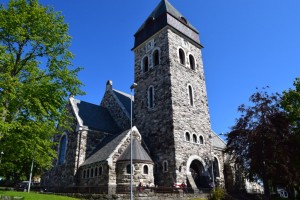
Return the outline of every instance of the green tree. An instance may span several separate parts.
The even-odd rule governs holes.
[[[69,49],[71,38],[68,33],[68,27],[62,15],[51,8],[42,6],[37,0],[12,0],[6,5],[0,5],[0,151],[4,152],[1,163],[0,170],[1,174],[9,178],[18,179],[27,175],[29,171],[31,160],[35,159],[36,169],[42,169],[50,166],[55,153],[51,148],[53,144],[51,141],[52,136],[57,133],[57,126],[59,121],[61,127],[67,126],[66,103],[67,98],[72,95],[80,95],[84,93],[79,89],[82,84],[76,76],[81,69],[77,67],[72,67],[71,63],[73,56]]]
[[[296,167],[298,172],[300,172],[300,78],[297,78],[294,83],[295,88],[284,92],[283,94],[282,107],[287,111],[288,117],[292,125],[294,134],[292,135],[291,144],[291,148],[294,152],[293,163],[295,167]],[[298,180],[298,185],[300,185],[300,180]]]
[[[250,98],[251,106],[240,105],[238,109],[242,114],[228,135],[227,151],[244,170],[245,176],[251,180],[260,179],[263,181],[266,198],[268,198],[270,194],[269,187],[270,189],[271,184],[275,186],[282,185],[292,185],[297,179],[297,172],[292,165],[293,153],[290,145],[292,132],[290,124],[285,112],[280,106],[281,100],[281,96],[277,94],[268,95],[267,92],[255,92]]]

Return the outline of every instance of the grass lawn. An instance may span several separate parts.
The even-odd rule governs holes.
[[[6,191],[0,191],[0,195],[10,196],[25,197],[24,200],[79,200],[74,198],[62,196],[47,194],[46,194],[31,192],[30,193],[26,192],[7,191]]]

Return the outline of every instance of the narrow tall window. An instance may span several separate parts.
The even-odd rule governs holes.
[[[189,85],[188,88],[188,92],[190,104],[192,107],[194,104],[193,95],[193,91],[191,85]]]
[[[149,61],[147,55],[145,58],[144,56],[143,63],[143,72],[147,72],[149,68]]]
[[[148,174],[148,166],[146,165],[144,165],[143,170],[143,174]]]
[[[96,174],[94,174],[96,178],[98,175],[98,166],[97,168],[96,166],[95,171],[94,173]]]
[[[179,49],[179,56],[180,64],[185,65],[185,54],[183,50],[181,49]]]
[[[152,86],[150,86],[148,90],[148,108],[150,109],[154,107],[154,87]]]
[[[67,139],[66,135],[63,135],[60,141],[59,149],[58,164],[58,165],[62,165],[64,163],[65,159],[66,149]]]
[[[197,137],[194,133],[193,135],[193,142],[196,143],[197,143]]]
[[[91,172],[91,178],[93,178],[94,174],[94,169],[92,167]]]
[[[163,161],[163,172],[168,172],[168,163],[165,159],[165,161]]]
[[[204,144],[203,136],[199,136],[199,140],[200,144]]]
[[[91,170],[87,169],[87,178],[91,177],[90,176],[90,171]]]
[[[157,50],[156,49],[153,53],[153,60],[154,66],[159,65],[159,51]]]
[[[103,167],[101,165],[99,168],[99,175],[100,177],[103,173]]]
[[[213,167],[214,177],[220,177],[219,164],[218,160],[216,159],[218,158],[214,158]]]
[[[85,180],[86,176],[86,170],[84,170],[83,173],[83,177]]]
[[[190,54],[189,56],[190,68],[193,70],[195,70],[195,61],[193,55]]]
[[[186,132],[185,135],[186,141],[190,141],[190,136],[189,132]]]

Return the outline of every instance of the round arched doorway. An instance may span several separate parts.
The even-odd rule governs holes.
[[[193,179],[198,189],[199,188],[205,188],[209,187],[209,178],[205,172],[205,169],[202,163],[198,160],[193,160],[190,165],[190,172]]]

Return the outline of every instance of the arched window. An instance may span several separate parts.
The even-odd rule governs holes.
[[[179,52],[179,56],[180,64],[185,65],[185,53],[184,52],[180,47]]]
[[[93,178],[94,174],[94,169],[92,167],[91,172],[91,176],[89,177]]]
[[[154,107],[154,87],[152,86],[151,85],[148,89],[148,108],[150,109]]]
[[[219,167],[219,163],[217,158],[215,156],[214,158],[213,167],[214,177],[217,178],[215,177],[220,177]]]
[[[186,131],[185,136],[186,141],[190,141],[190,134],[191,133],[187,132]]]
[[[193,90],[191,85],[188,85],[188,93],[190,105],[193,106],[194,105],[193,94]]]
[[[153,66],[159,65],[159,51],[157,49],[153,52],[152,57],[153,55]]]
[[[143,67],[143,72],[147,72],[149,69],[149,61],[147,56],[146,55],[143,59],[142,67],[143,65],[142,69]]]
[[[131,171],[130,166],[132,165],[128,164],[126,167],[126,172],[127,174],[131,174]]]
[[[58,165],[62,165],[65,161],[66,150],[67,142],[67,137],[65,134],[61,137],[60,141],[59,148]]]
[[[193,135],[193,142],[196,143],[197,143],[197,137],[194,133]]]
[[[95,174],[94,174],[96,178],[98,175],[98,167],[96,167],[95,170]]]
[[[193,70],[195,70],[195,60],[193,56],[193,55],[190,54],[189,56],[190,68]]]
[[[99,175],[100,177],[103,173],[103,167],[101,165],[99,168]],[[129,170],[130,170],[130,169],[129,168]],[[130,173],[130,172],[129,171],[129,173]]]
[[[148,165],[144,165],[143,170],[143,174],[148,174],[149,169],[148,171]]]
[[[163,161],[163,172],[168,172],[168,163],[165,159],[165,161]]]
[[[200,135],[199,138],[199,142],[200,144],[204,144],[204,141],[203,136]]]
[[[87,169],[87,178],[91,177],[88,175],[90,175],[90,171],[91,170]]]
[[[86,176],[86,170],[83,170],[83,177],[85,180]]]

